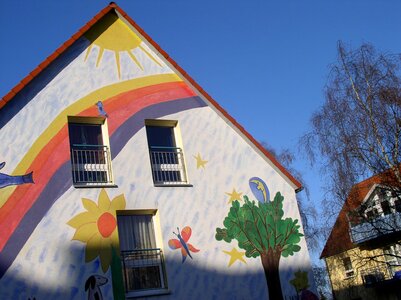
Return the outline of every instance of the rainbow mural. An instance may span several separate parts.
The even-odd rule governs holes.
[[[144,126],[144,118],[157,118],[173,113],[206,105],[176,74],[172,73],[145,76],[117,82],[100,88],[75,101],[59,113],[50,124],[35,141],[14,170],[12,175],[33,173],[34,183],[9,187],[1,191],[0,206],[0,259],[2,263],[0,267],[0,277],[2,276],[38,223],[56,200],[72,186],[68,129],[68,116],[80,116],[93,117],[98,116],[97,103],[101,99],[104,108],[108,115],[108,125],[112,159],[117,156],[128,140],[140,129]],[[84,64],[93,51],[94,44],[99,48],[96,60],[96,67],[100,66],[105,49],[111,49],[115,53],[117,74],[121,79],[120,51],[127,52],[140,70],[145,69],[136,56],[144,55],[150,59],[155,65],[160,66],[160,62],[142,45],[142,40],[124,23],[113,14],[109,14],[84,36],[91,42],[86,52]],[[140,53],[135,56],[133,50],[139,49]]]

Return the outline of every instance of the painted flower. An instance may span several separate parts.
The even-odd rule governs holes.
[[[85,262],[89,262],[98,257],[100,261],[103,272],[106,272],[111,264],[112,260],[112,252],[114,247],[115,252],[119,254],[118,236],[116,214],[116,210],[121,210],[125,209],[126,202],[123,194],[116,196],[111,202],[105,190],[102,189],[98,198],[98,204],[91,200],[82,198],[82,202],[84,207],[87,211],[79,214],[72,218],[67,224],[76,229],[76,231],[72,239],[86,243],[85,256]]]

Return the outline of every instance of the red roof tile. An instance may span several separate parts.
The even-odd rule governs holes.
[[[232,117],[208,94],[197,84],[195,80],[188,75],[160,46],[148,36],[144,30],[131,19],[118,5],[112,2],[96,15],[75,34],[61,46],[26,77],[22,81],[0,100],[1,105],[0,106],[0,110],[5,104],[3,103],[9,101],[25,86],[32,80],[45,68],[70,46],[73,42],[77,40],[101,18],[111,10],[114,9],[126,19],[150,44],[159,51],[162,56],[180,72],[183,77],[189,82],[218,110],[235,126],[253,143],[293,184],[296,191],[302,190],[302,184],[296,179],[277,161],[275,157],[262,146]]]

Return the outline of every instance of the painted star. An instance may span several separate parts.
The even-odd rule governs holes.
[[[196,159],[197,163],[197,169],[201,168],[199,167],[205,168],[206,163],[208,163],[208,161],[206,160],[202,160],[202,159],[199,153],[198,152],[197,156],[192,156]]]
[[[235,262],[238,260],[241,261],[246,264],[246,262],[244,258],[245,252],[239,252],[236,248],[232,248],[232,250],[230,251],[224,251],[223,249],[223,252],[230,256],[230,260],[228,266],[229,267]]]
[[[229,198],[228,203],[229,204],[233,203],[232,202],[236,200],[240,201],[241,199],[241,197],[243,193],[241,191],[241,193],[236,191],[234,187],[232,193],[224,193],[231,197]]]

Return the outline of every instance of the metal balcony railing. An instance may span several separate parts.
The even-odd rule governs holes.
[[[125,289],[127,293],[159,289],[167,289],[167,281],[164,258],[162,250],[158,248],[154,249],[141,249],[121,252],[121,257],[124,281]]]
[[[150,156],[152,168],[153,179],[155,184],[166,185],[173,184],[188,184],[187,180],[184,159],[184,155],[182,149],[177,147],[160,147],[150,146]]]
[[[397,212],[392,213],[387,215],[379,216],[373,219],[369,220],[360,220],[360,222],[356,224],[349,223],[350,225],[350,236],[353,243],[357,244],[365,242],[386,235],[394,233],[401,231],[401,213]]]
[[[112,184],[113,180],[111,166],[111,159],[108,147],[104,145],[88,145],[74,144],[71,149],[72,172],[74,185],[91,185]]]

